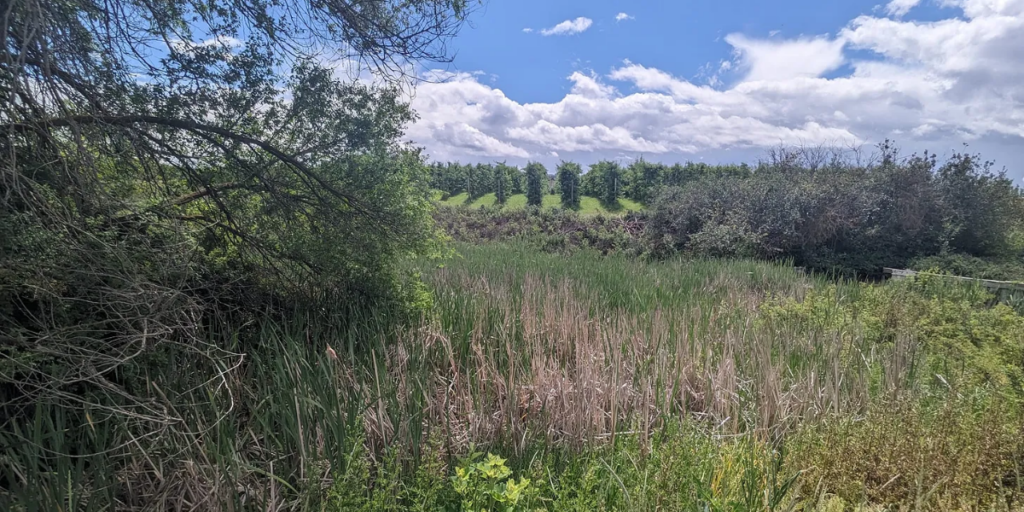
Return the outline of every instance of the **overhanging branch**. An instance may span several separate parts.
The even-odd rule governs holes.
[[[215,134],[248,145],[257,147],[293,168],[304,178],[310,180],[335,196],[342,199],[351,207],[364,214],[369,214],[366,208],[362,208],[358,199],[337,189],[322,178],[305,164],[293,156],[282,151],[270,143],[253,137],[217,126],[188,120],[146,115],[126,115],[122,116],[104,115],[80,115],[46,119],[23,123],[13,123],[0,126],[0,134],[8,134],[14,132],[36,132],[49,129],[71,127],[89,124],[101,124],[127,126],[142,124],[162,126],[203,134]]]

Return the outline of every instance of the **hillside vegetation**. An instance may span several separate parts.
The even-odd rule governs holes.
[[[879,276],[883,267],[937,269],[965,276],[1024,281],[1024,195],[1007,176],[977,155],[955,154],[943,163],[930,154],[902,156],[891,142],[880,145],[877,157],[864,164],[850,158],[820,159],[816,153],[805,150],[777,152],[754,167],[688,165],[671,167],[641,162],[622,172],[625,191],[635,189],[631,180],[646,179],[647,204],[628,216],[637,227],[613,249],[653,258],[664,258],[679,254],[695,257],[741,257],[788,262],[820,272],[848,276]],[[444,209],[434,216],[442,219],[457,239],[470,232],[511,233],[518,237],[531,234],[538,245],[557,248],[567,246],[550,239],[556,232],[571,238],[589,221],[580,218],[569,231],[555,227],[571,215],[485,211],[460,213]],[[590,172],[609,173],[607,162],[593,165]],[[508,229],[508,225],[533,225],[533,229]],[[605,221],[595,218],[591,225],[601,225]],[[452,229],[457,223],[466,229]]]

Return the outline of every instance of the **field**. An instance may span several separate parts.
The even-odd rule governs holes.
[[[626,198],[619,198],[618,207],[610,209],[606,207],[595,197],[583,196],[580,201],[580,213],[588,214],[605,213],[613,213],[627,211],[640,211],[644,209],[643,205]],[[464,192],[448,198],[440,203],[452,206],[467,206],[471,207],[486,206],[493,206],[497,203],[495,193],[488,193],[471,202],[467,202],[468,195]],[[509,197],[505,205],[508,209],[524,208],[526,204],[526,194],[516,194]],[[542,208],[557,208],[561,206],[561,197],[556,194],[546,194],[542,200]]]
[[[67,504],[67,510],[100,510],[98,495],[119,490],[141,502],[154,500],[186,508],[209,501],[263,510],[458,510],[475,487],[490,489],[488,481],[467,476],[453,484],[448,477],[474,451],[502,456],[500,473],[518,479],[514,510],[1020,510],[1024,445],[1019,391],[1024,320],[1007,306],[992,307],[982,290],[929,281],[880,284],[834,283],[795,272],[791,267],[740,260],[674,260],[652,263],[580,250],[568,257],[543,253],[523,245],[460,245],[450,260],[422,259],[415,265],[432,293],[432,303],[419,319],[399,329],[381,314],[340,329],[295,318],[292,324],[257,323],[258,342],[246,353],[209,354],[211,360],[164,360],[172,369],[150,385],[182,391],[175,416],[192,425],[185,438],[165,435],[141,451],[118,422],[95,410],[86,422],[53,423],[43,412],[22,434],[38,441],[30,446],[5,438],[6,467],[32,475],[21,503]],[[222,369],[215,381],[188,381],[204,365]],[[97,446],[120,447],[89,459],[74,456],[73,451]],[[33,475],[31,462],[42,457],[59,471]]]

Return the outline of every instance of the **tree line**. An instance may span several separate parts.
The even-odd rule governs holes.
[[[580,195],[596,197],[608,205],[622,196],[647,205],[641,252],[658,258],[680,253],[706,257],[755,257],[765,259],[788,259],[800,266],[845,274],[876,274],[883,267],[909,267],[925,259],[961,273],[977,273],[994,262],[1024,269],[1024,194],[1003,171],[976,154],[957,153],[941,163],[932,152],[903,156],[891,140],[881,143],[874,155],[844,154],[835,151],[776,149],[755,165],[663,164],[639,160],[625,166],[609,161],[595,162],[584,175],[578,163],[560,162],[552,186],[561,194],[563,209],[578,209]],[[436,188],[440,176],[450,178],[451,192],[466,192],[455,173],[467,167],[456,164],[433,164],[432,182]],[[488,193],[487,181],[478,181],[471,198]],[[530,174],[505,165],[504,169],[528,182]],[[475,176],[486,176],[492,166],[475,165]],[[544,170],[540,164],[532,163],[526,168]],[[1017,275],[999,270],[998,275]]]
[[[646,204],[651,202],[664,187],[682,186],[708,176],[749,176],[754,170],[748,164],[730,165],[712,165],[696,162],[690,162],[668,165],[640,159],[626,165],[608,159],[589,165],[586,174],[577,162],[563,161],[558,164],[553,175],[540,162],[531,162],[521,169],[504,163],[461,164],[456,162],[435,162],[429,165],[430,183],[431,188],[441,191],[445,198],[465,192],[471,201],[490,193],[495,194],[498,204],[504,204],[511,195],[526,193],[529,205],[540,205],[543,193],[560,194],[562,207],[578,210],[581,196],[595,197],[606,205],[613,205],[622,197]]]

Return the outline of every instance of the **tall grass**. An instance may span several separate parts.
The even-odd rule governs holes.
[[[871,505],[927,510],[1019,509],[1023,452],[1020,405],[1012,384],[985,383],[991,372],[933,375],[935,354],[947,354],[918,322],[944,318],[912,314],[930,304],[980,304],[984,291],[932,282],[909,287],[831,283],[784,266],[737,260],[644,262],[582,250],[567,257],[507,245],[459,246],[455,258],[442,262],[423,260],[414,265],[433,291],[433,306],[412,324],[397,325],[380,315],[357,319],[344,328],[308,322],[298,313],[287,326],[264,321],[248,341],[231,332],[215,336],[221,354],[200,362],[169,353],[138,364],[152,407],[166,411],[159,421],[40,404],[20,421],[7,420],[0,432],[0,510],[433,510],[456,504],[445,481],[449,465],[475,449],[501,453],[540,490],[533,505],[556,510],[835,510]],[[1011,347],[1016,315],[999,309],[997,316],[963,320],[1004,326],[983,334]]]

